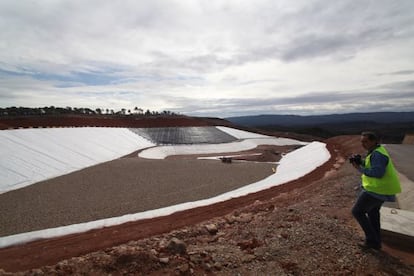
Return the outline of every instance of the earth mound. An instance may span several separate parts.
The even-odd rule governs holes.
[[[7,117],[0,118],[0,129],[17,128],[33,128],[56,127],[114,127],[137,128],[170,127],[201,126],[207,126],[222,125],[224,126],[231,125],[231,123],[221,119],[215,118],[200,118],[177,115],[175,116],[133,116],[85,115],[55,115],[46,115],[44,116],[29,116]]]

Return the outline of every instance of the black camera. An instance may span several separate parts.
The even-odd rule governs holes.
[[[362,156],[358,154],[354,155],[352,155],[349,159],[349,161],[350,163],[354,163],[358,165],[361,165],[362,163]]]

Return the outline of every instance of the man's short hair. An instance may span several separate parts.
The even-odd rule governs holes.
[[[377,143],[380,139],[379,135],[377,133],[370,131],[365,131],[361,133],[361,135],[366,137],[371,141],[377,141]]]

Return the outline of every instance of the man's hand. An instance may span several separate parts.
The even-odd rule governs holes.
[[[362,159],[361,155],[357,154],[353,154],[349,159],[349,161],[352,165],[355,168],[359,170],[360,170],[361,166],[363,162],[362,163]]]
[[[358,164],[355,162],[351,162],[352,166],[358,170],[361,168],[360,164]]]

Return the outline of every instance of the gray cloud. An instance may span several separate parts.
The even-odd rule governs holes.
[[[264,114],[268,113],[287,114],[321,114],[352,112],[367,112],[390,111],[414,111],[414,92],[396,92],[391,90],[384,92],[377,92],[361,91],[357,93],[354,91],[341,91],[311,92],[294,97],[276,97],[249,99],[242,98],[222,99],[219,101],[214,101],[192,102],[191,110],[198,110],[192,114],[203,116],[210,116],[217,112],[225,114],[225,117],[247,114]],[[180,99],[171,99],[177,102],[187,103],[188,99],[182,98]],[[181,113],[183,111],[179,108],[174,110]]]
[[[414,70],[401,70],[403,71],[399,71],[390,73],[392,75],[409,75],[414,74]]]
[[[414,80],[410,80],[408,81],[402,81],[389,83],[384,85],[380,86],[380,88],[384,88],[389,90],[392,94],[391,94],[392,96],[395,92],[397,96],[400,92],[401,91],[406,91],[407,96],[409,97],[409,96],[413,97],[414,95]]]
[[[233,109],[248,112],[276,112],[280,109],[290,112],[328,112],[330,105],[349,110],[375,106],[379,108],[402,107],[412,103],[413,83],[407,79],[414,72],[410,63],[414,34],[414,2],[409,0],[343,1],[304,0],[300,1],[263,0],[242,2],[238,1],[134,1],[61,1],[50,3],[45,2],[4,0],[0,2],[0,93],[3,105],[15,104],[32,105],[49,101],[49,105],[67,101],[71,95],[73,103],[89,103],[100,107],[107,102],[134,106],[138,104],[153,109],[158,107],[178,110],[185,113],[216,114],[231,113]],[[255,95],[275,95],[262,100]],[[355,83],[354,89],[349,83],[348,75]],[[380,100],[387,100],[389,105],[380,105]],[[391,73],[379,72],[381,66]],[[372,87],[362,91],[357,87]],[[376,83],[387,83],[377,88]]]
[[[348,103],[367,104],[377,102],[383,102],[383,101],[400,99],[414,103],[414,94],[410,92],[396,92],[392,93],[386,92],[387,93],[373,92],[369,93],[365,92],[361,92],[357,94],[354,92],[339,92],[332,91],[328,92],[312,92],[294,97],[288,97],[278,98],[278,97],[258,99],[237,99],[223,100],[222,104],[224,105],[237,107],[262,106],[274,106],[292,105],[303,106],[312,105],[341,104]]]
[[[387,1],[374,5],[369,2],[342,1],[338,2],[315,1],[292,4],[294,11],[285,11],[271,1],[259,1],[247,12],[236,5],[214,5],[196,4],[187,6],[178,1],[171,5],[166,5],[161,1],[148,1],[144,4],[127,0],[121,5],[115,5],[109,1],[99,1],[98,10],[93,0],[80,4],[76,1],[64,1],[53,5],[43,5],[34,3],[17,5],[7,1],[1,5],[4,26],[16,26],[2,30],[1,38],[5,41],[15,41],[15,53],[29,50],[34,53],[49,52],[64,62],[68,62],[66,54],[82,60],[94,52],[108,54],[99,58],[114,60],[122,54],[121,50],[134,56],[132,45],[136,45],[139,52],[157,51],[161,54],[153,56],[152,65],[172,68],[190,68],[196,71],[204,72],[231,65],[238,65],[261,59],[277,58],[287,61],[325,56],[335,53],[351,56],[363,47],[400,37],[412,36],[414,21],[409,11],[414,5],[409,1],[399,1],[397,5]],[[171,43],[176,44],[184,55],[177,58],[168,48]],[[186,51],[189,45],[206,48],[203,51]],[[229,57],[220,57],[217,53],[228,52]],[[31,50],[24,45],[37,44]],[[155,43],[163,43],[168,47],[161,47]],[[145,45],[157,47],[145,50]],[[16,42],[16,33],[19,29],[19,37]],[[106,43],[107,38],[113,40],[110,44]]]
[[[308,6],[294,14],[296,25],[296,32],[281,51],[281,55],[282,59],[288,61],[306,58],[325,56],[335,53],[341,53],[346,56],[353,55],[364,48],[400,38],[405,37],[411,37],[414,33],[414,18],[406,12],[414,7],[413,3],[409,1],[399,1],[398,4],[385,1],[375,2],[375,4],[368,2],[342,1],[328,4],[324,1],[318,1],[316,5]]]

